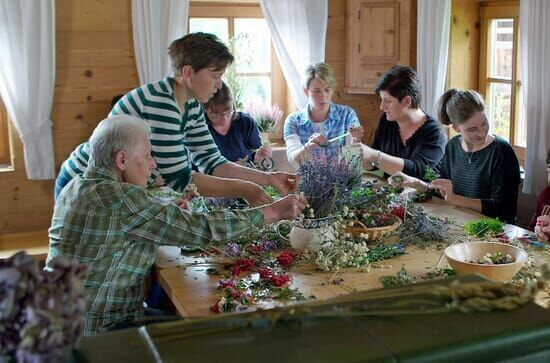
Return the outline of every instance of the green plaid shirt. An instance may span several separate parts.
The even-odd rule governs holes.
[[[132,184],[118,182],[116,174],[103,169],[89,167],[83,176],[74,178],[63,190],[56,203],[49,235],[49,252],[46,266],[55,256],[62,255],[74,258],[90,267],[90,273],[85,283],[87,298],[87,309],[84,334],[91,335],[108,330],[112,324],[128,319],[143,316],[144,282],[154,263],[159,245],[191,245],[217,243],[246,234],[253,227],[263,226],[263,212],[257,208],[239,211],[226,211],[203,214],[193,213],[173,205],[163,205],[148,196],[146,189]]]

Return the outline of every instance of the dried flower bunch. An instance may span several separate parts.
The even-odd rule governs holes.
[[[297,192],[306,197],[312,210],[308,212],[307,218],[323,218],[339,213],[346,204],[349,199],[353,189],[360,183],[362,170],[358,159],[347,160],[342,158],[342,159],[313,158],[300,166],[298,173],[301,177],[297,188]]]
[[[282,120],[283,112],[278,105],[268,105],[254,98],[252,98],[245,107],[245,112],[249,113],[255,121],[258,128],[261,133],[275,132],[278,123]]]
[[[88,272],[87,267],[62,257],[57,257],[51,260],[51,270],[40,270],[36,261],[23,251],[4,261],[0,261],[0,357],[11,356],[21,362],[46,362],[63,361],[66,348],[74,346],[82,332],[84,312],[86,308],[85,293],[83,282]]]

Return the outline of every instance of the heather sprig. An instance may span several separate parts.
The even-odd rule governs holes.
[[[316,158],[308,161],[301,165],[298,171],[301,178],[296,191],[306,197],[313,212],[313,218],[323,218],[334,214],[341,210],[350,197],[353,188],[360,183],[361,177],[361,170],[355,160],[351,161],[321,158]]]
[[[255,121],[259,131],[263,133],[274,132],[283,115],[283,111],[279,107],[278,105],[269,105],[257,100],[253,97],[245,107],[245,111],[250,114]]]

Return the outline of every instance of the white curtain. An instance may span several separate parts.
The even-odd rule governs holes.
[[[445,88],[449,41],[451,13],[451,0],[418,0],[417,7],[417,75],[423,87],[422,96],[422,107],[425,112],[432,115],[436,113],[435,106],[438,99],[443,93]]]
[[[8,114],[20,137],[24,146],[24,157],[27,179],[53,179],[55,176],[51,113],[55,78],[55,0],[22,0],[18,1],[0,0],[0,94],[7,108]]]
[[[132,0],[132,20],[135,54],[139,78],[141,84],[157,81],[167,76],[172,74],[170,60],[168,54],[168,47],[172,41],[183,36],[187,31],[189,0]]]
[[[324,61],[328,13],[328,0],[260,0],[261,9],[267,22],[286,81],[290,88],[292,97],[298,108],[304,108],[307,104],[307,99],[303,91],[302,80],[306,66],[311,63]]]
[[[527,1],[520,1],[521,70],[527,125],[527,145],[525,159],[525,178],[522,192],[537,195],[547,184],[546,161],[547,151],[550,147],[550,73],[547,68],[550,63],[550,12],[550,3],[546,0],[531,0]]]

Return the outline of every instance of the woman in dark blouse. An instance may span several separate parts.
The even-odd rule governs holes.
[[[384,112],[378,126],[372,147],[362,144],[363,167],[368,170],[378,168],[391,175],[397,172],[402,172],[418,178],[424,178],[427,166],[437,171],[445,146],[445,139],[436,120],[429,116],[420,108],[421,98],[421,86],[415,72],[412,68],[404,66],[395,66],[383,76],[377,84],[376,91],[381,99],[380,109]]]
[[[208,127],[211,134],[222,155],[232,162],[247,161],[251,161],[260,166],[263,159],[271,157],[271,151],[269,146],[263,146],[259,131],[253,118],[247,113],[235,111],[233,94],[226,83],[222,81],[222,86],[208,102],[204,106]]]
[[[438,189],[448,203],[458,206],[471,209],[491,217],[497,217],[503,221],[510,223],[515,223],[517,207],[518,188],[520,181],[519,163],[513,149],[507,141],[497,136],[489,134],[489,126],[485,111],[485,105],[481,96],[476,91],[451,89],[444,93],[438,102],[438,116],[443,125],[450,125],[459,134],[448,142],[441,164],[441,178],[432,181],[431,185],[417,179],[402,175],[399,179],[403,185],[409,185],[424,191],[430,188]],[[391,176],[390,183],[394,184],[395,176]]]

